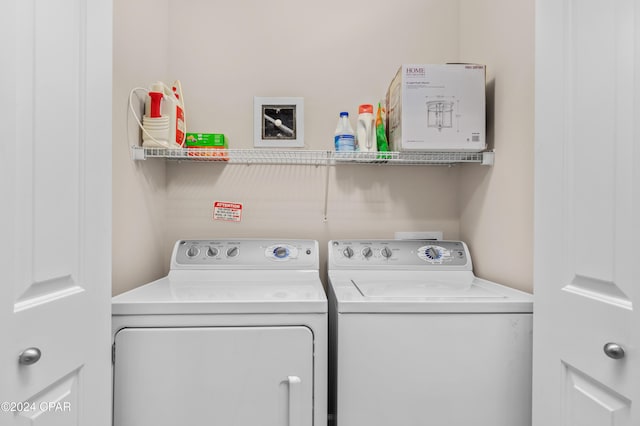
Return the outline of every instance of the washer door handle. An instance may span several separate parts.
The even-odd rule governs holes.
[[[18,357],[19,364],[24,365],[30,365],[34,364],[40,360],[41,356],[41,351],[37,348],[33,347],[24,350]]]
[[[289,426],[297,426],[301,424],[301,410],[301,381],[300,377],[296,376],[288,376],[287,380],[289,387]]]

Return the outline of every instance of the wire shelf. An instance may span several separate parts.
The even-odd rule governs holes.
[[[484,165],[493,165],[494,157],[493,152],[410,152],[337,152],[329,150],[283,150],[261,149],[230,149],[224,150],[200,148],[178,149],[154,148],[134,146],[132,150],[132,156],[134,160],[144,160],[148,158],[161,158],[180,161],[213,162],[229,164],[267,164],[310,165],[361,164],[400,165],[453,165],[459,163],[480,163]]]
[[[458,163],[484,163],[492,152],[469,153],[465,152],[431,152],[418,151],[414,152],[332,152],[332,157],[336,163],[354,163],[377,164],[406,165],[452,165]]]

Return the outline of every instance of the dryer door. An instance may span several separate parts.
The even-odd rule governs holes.
[[[115,340],[114,384],[114,426],[163,426],[212,424],[246,426],[279,426],[312,426],[313,375],[313,334],[307,327],[294,327],[213,327],[191,328],[128,328],[117,332]]]

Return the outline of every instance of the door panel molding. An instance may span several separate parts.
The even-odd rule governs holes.
[[[83,409],[79,406],[81,399],[78,395],[82,369],[78,369],[61,378],[32,397],[28,398],[24,403],[30,408],[19,413],[18,417],[22,417],[25,421],[25,425],[35,426],[55,424],[63,424],[59,419],[63,419],[64,424],[78,424],[79,414]]]
[[[84,288],[76,284],[71,275],[55,278],[46,281],[34,283],[25,290],[15,301],[14,308],[15,313],[47,303],[56,301],[62,298],[70,296],[84,291]]]
[[[564,403],[562,404],[564,411],[562,417],[564,426],[613,426],[629,424],[630,409],[631,401],[603,384],[598,382],[569,364],[563,363]]]
[[[562,290],[581,296],[589,298],[629,310],[633,310],[633,304],[631,300],[615,283],[578,275],[576,275],[571,283],[562,288]]]

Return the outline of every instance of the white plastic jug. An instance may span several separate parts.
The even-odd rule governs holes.
[[[358,150],[362,152],[376,152],[377,150],[376,138],[374,122],[373,105],[369,104],[363,104],[359,106],[359,112],[357,124],[357,140]]]
[[[186,135],[186,123],[184,103],[180,81],[176,80],[171,87],[168,86],[162,82],[157,82],[152,84],[145,102],[145,114],[143,118],[143,146],[152,147],[175,148],[180,148],[184,146]]]

